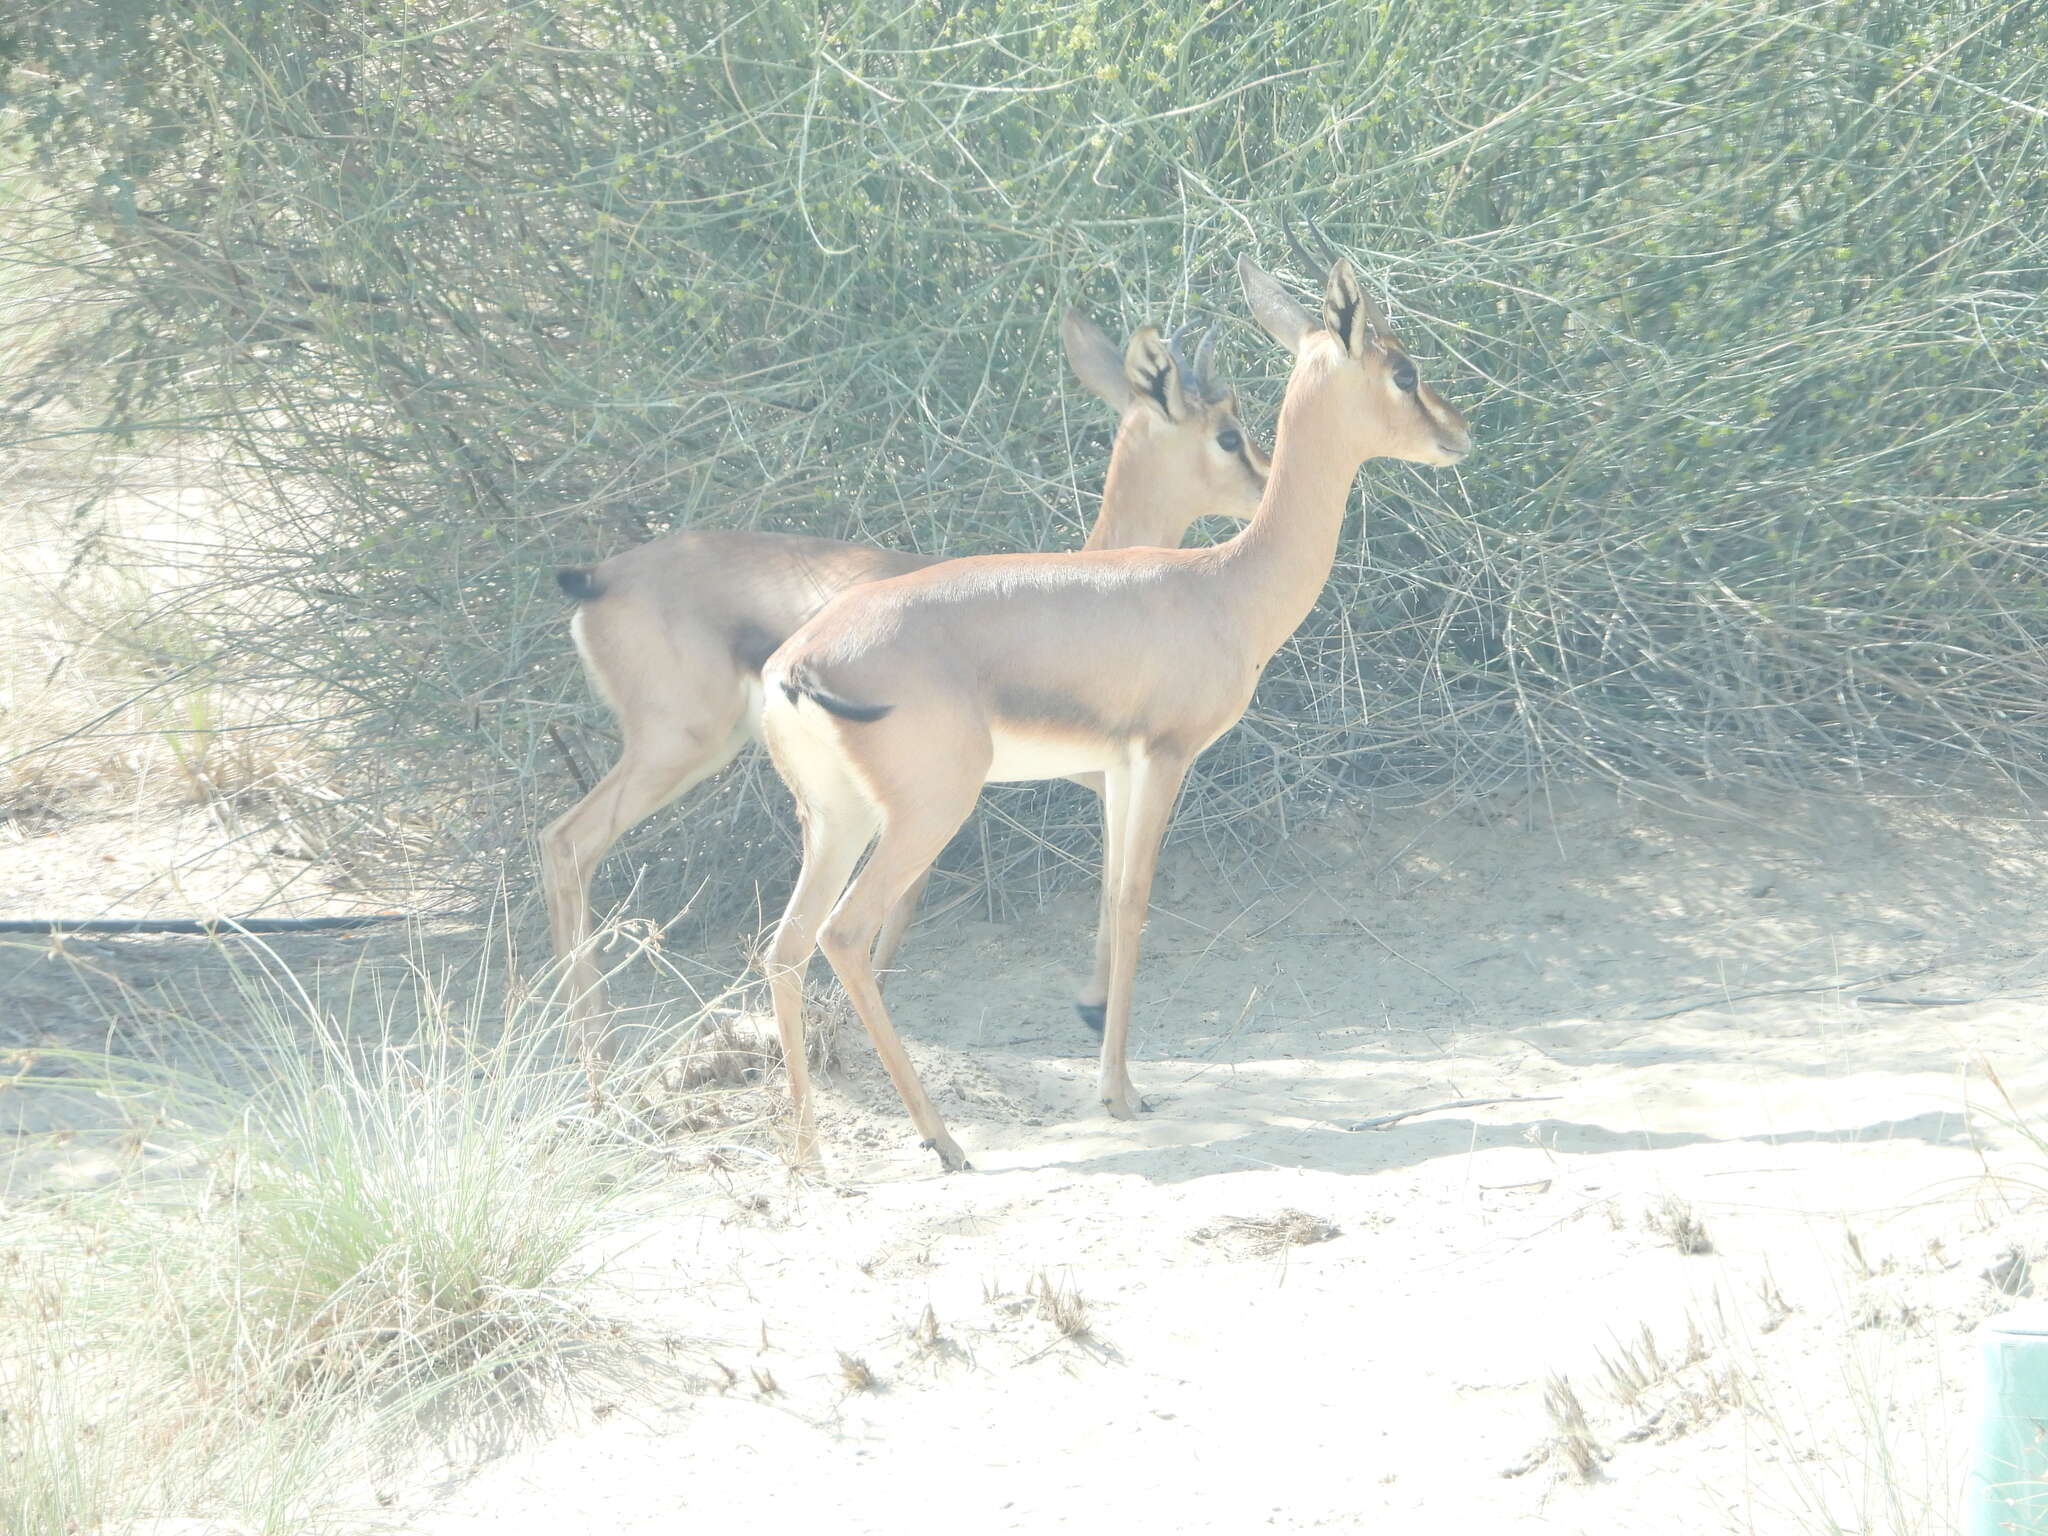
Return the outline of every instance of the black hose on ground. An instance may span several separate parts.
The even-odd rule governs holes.
[[[253,935],[351,929],[404,920],[407,914],[360,914],[295,918],[275,917],[196,919],[94,918],[0,919],[0,933],[139,934]]]

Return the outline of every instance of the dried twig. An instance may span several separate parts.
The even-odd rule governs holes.
[[[1876,983],[1901,980],[1930,972],[1935,967],[1924,965],[1889,970],[1855,978],[1783,987],[1758,988],[1739,992],[1723,992],[1691,1000],[1662,1010],[1629,1016],[1633,1022],[1649,1022],[1674,1017],[1688,1012],[1766,997],[1791,996],[1830,992],[1842,992]]]
[[[1374,1117],[1348,1124],[1343,1128],[1353,1132],[1383,1128],[1411,1118],[1440,1111],[1514,1103],[1552,1102],[1564,1097],[1560,1095],[1516,1096],[1468,1098],[1445,1102]]]

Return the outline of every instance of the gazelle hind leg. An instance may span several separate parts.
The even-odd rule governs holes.
[[[852,794],[837,793],[798,802],[803,834],[803,861],[800,874],[776,929],[765,962],[780,1045],[785,1060],[795,1133],[794,1161],[800,1166],[817,1166],[819,1157],[802,1014],[804,972],[817,945],[820,925],[842,895],[853,870],[873,836],[877,822],[872,808]]]
[[[893,969],[896,954],[915,916],[931,872],[929,865],[891,909],[876,943],[872,965],[880,978]]]
[[[1136,753],[1129,767],[1112,770],[1108,777],[1108,819],[1121,851],[1110,923],[1113,935],[1111,972],[1098,1080],[1098,1098],[1115,1118],[1131,1118],[1136,1107],[1126,1062],[1132,991],[1157,858],[1190,757],[1183,753],[1168,754],[1155,751]]]
[[[824,925],[819,942],[869,1034],[880,1059],[921,1137],[936,1152],[946,1171],[966,1170],[970,1166],[925,1092],[884,1005],[871,960],[877,934],[892,909],[922,876],[974,807],[981,781],[978,769],[957,767],[949,784],[920,783],[915,805],[892,806],[885,811],[882,830],[866,863]]]
[[[595,1082],[610,1045],[604,1027],[608,1012],[603,980],[592,953],[591,878],[597,866],[626,830],[727,765],[752,735],[744,718],[736,722],[718,721],[709,728],[687,728],[629,739],[619,760],[577,804],[550,824],[541,835],[541,882],[555,956],[568,964],[561,984],[578,1044]]]

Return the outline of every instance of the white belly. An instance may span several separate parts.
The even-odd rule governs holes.
[[[1062,778],[1083,773],[1103,771],[1119,758],[1120,749],[1116,743],[1079,734],[1043,732],[1035,733],[1000,727],[991,733],[994,755],[986,775],[985,782],[1024,782]]]

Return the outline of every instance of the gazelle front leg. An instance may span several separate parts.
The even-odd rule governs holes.
[[[1086,1027],[1099,1036],[1103,1033],[1111,969],[1114,899],[1121,860],[1120,839],[1112,833],[1106,778],[1100,773],[1071,776],[1072,780],[1097,795],[1102,822],[1102,866],[1100,879],[1093,973],[1074,1004],[1075,1011]]]
[[[1098,1083],[1099,1100],[1114,1118],[1131,1118],[1142,1102],[1136,1100],[1126,1065],[1132,989],[1158,854],[1183,778],[1193,757],[1184,752],[1135,745],[1129,764],[1113,768],[1107,775],[1105,803],[1108,834],[1117,849],[1115,898],[1108,925],[1112,935],[1110,977]]]

